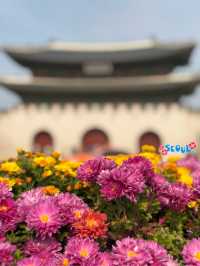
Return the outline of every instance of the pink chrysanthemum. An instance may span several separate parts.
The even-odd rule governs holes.
[[[18,214],[17,209],[16,202],[11,198],[2,198],[4,199],[0,199],[0,236],[5,234],[7,231],[14,230],[17,224],[20,220],[19,213]]]
[[[16,211],[17,207],[15,201],[13,199],[9,198],[7,199],[0,199],[0,219],[8,219],[14,216],[15,216]]]
[[[103,197],[108,200],[111,200],[119,198],[123,196],[123,184],[119,178],[120,176],[119,170],[116,168],[114,168],[114,169],[110,171],[108,170],[102,171],[99,176],[97,180],[97,182],[100,186],[101,188],[100,190]]]
[[[165,189],[161,189],[156,192],[159,200],[161,204],[162,205],[171,209],[175,211],[179,211],[180,212],[185,210],[189,203],[192,199],[192,190],[189,189],[186,185],[179,183],[172,183],[165,187]]]
[[[0,217],[0,237],[5,236],[5,235],[8,231],[15,230],[17,222],[17,219],[14,217],[13,217],[9,219],[4,220],[6,219],[1,219]]]
[[[129,158],[129,159],[124,161],[122,165],[123,166],[129,167],[133,167],[134,169],[138,168],[136,169],[145,177],[147,181],[154,176],[154,172],[153,170],[152,163],[147,159],[141,156],[134,156],[136,157]]]
[[[169,258],[167,262],[166,266],[179,266],[179,264],[175,261],[173,259],[170,255]]]
[[[92,266],[113,266],[113,262],[112,255],[110,253],[106,252],[102,252],[98,254],[94,259],[94,264],[93,262]]]
[[[107,170],[106,171],[102,171],[97,180],[98,184],[100,185],[101,189],[100,189],[102,196],[108,200],[112,200],[124,196],[131,200],[132,202],[136,202],[137,195],[143,191],[145,187],[145,179],[143,173],[138,169],[133,167],[129,167],[125,165],[120,167],[112,169],[111,171]]]
[[[62,224],[62,222],[59,209],[55,202],[50,199],[41,200],[38,204],[33,206],[30,210],[27,216],[26,221],[27,224],[29,228],[35,230],[37,235],[43,239],[50,237],[58,231]]]
[[[188,242],[184,247],[182,253],[183,258],[186,266],[200,266],[200,238],[196,239],[194,239]]]
[[[31,257],[25,258],[19,261],[18,260],[17,266],[64,266],[61,264],[60,255],[57,256],[53,255],[52,254],[45,251],[41,251],[41,253],[37,255],[32,255]]]
[[[29,191],[24,192],[19,196],[21,197],[17,200],[18,210],[19,214],[20,212],[21,220],[24,221],[28,213],[31,208],[32,207],[40,201],[45,199],[48,197],[43,193],[41,188],[36,188]]]
[[[151,241],[139,240],[138,243],[141,248],[147,251],[150,257],[149,264],[150,265],[161,266],[165,266],[170,262],[170,258],[166,250],[157,243],[153,241]]]
[[[89,266],[93,258],[98,254],[99,248],[98,244],[95,241],[88,238],[83,239],[81,238],[74,237],[70,239],[69,240],[66,247],[64,255],[68,258],[69,258],[71,264],[74,265],[79,265],[84,266],[88,265]]]
[[[199,199],[200,197],[200,171],[198,170],[199,171],[195,171],[193,174],[193,189],[194,197]]]
[[[116,167],[116,166],[115,162],[111,160],[106,158],[101,157],[95,159],[89,160],[84,163],[78,168],[77,173],[77,178],[84,181],[95,182],[98,176],[102,170],[110,170]]]
[[[0,265],[6,266],[10,266],[14,259],[13,256],[14,251],[15,253],[16,247],[13,245],[12,245],[8,242],[1,241],[0,244]]]
[[[150,178],[148,183],[152,188],[155,192],[162,190],[164,190],[168,187],[170,183],[167,181],[165,177],[161,175],[156,174],[154,175]]]
[[[24,252],[27,256],[36,255],[37,255],[44,251],[47,253],[54,255],[61,251],[62,249],[61,244],[57,241],[53,239],[49,238],[51,239],[42,240],[38,239],[30,240],[26,243],[24,248]]]
[[[150,260],[151,262],[151,257],[147,251],[142,247],[138,240],[133,239],[129,237],[128,237],[124,239],[116,242],[116,246],[113,249],[112,256],[113,254],[113,265],[117,266],[119,265],[134,266],[138,266],[149,265],[147,264]]]
[[[61,216],[64,224],[70,224],[76,221],[81,218],[84,213],[89,210],[89,208],[87,204],[83,202],[84,201],[74,194],[66,193],[60,193],[57,197],[56,195],[56,200],[57,204],[60,209]]]
[[[13,193],[10,191],[8,186],[4,183],[0,183],[0,199],[4,200],[2,199],[12,198],[13,197]]]
[[[188,154],[188,155],[181,159],[177,161],[177,165],[180,166],[185,167],[189,169],[193,172],[193,171],[200,170],[200,163],[197,157],[196,157],[192,155]]]
[[[42,264],[41,259],[37,256],[30,256],[32,257],[22,259],[17,262],[17,266],[42,266]]]

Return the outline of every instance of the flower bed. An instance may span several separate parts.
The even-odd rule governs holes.
[[[47,265],[80,266],[139,266],[151,265],[155,266],[200,265],[200,213],[199,209],[200,195],[200,161],[194,157],[188,156],[184,158],[170,157],[165,161],[156,153],[152,147],[145,147],[142,153],[136,155],[97,158],[84,162],[61,161],[59,154],[55,152],[50,156],[42,154],[34,154],[20,150],[16,158],[0,163],[0,265],[37,266]]]

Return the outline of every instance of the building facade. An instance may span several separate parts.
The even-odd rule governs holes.
[[[142,42],[135,42],[112,44],[88,44],[52,43],[42,47],[5,47],[4,51],[17,63],[31,70],[32,75],[28,77],[0,77],[0,84],[18,94],[21,98],[23,103],[5,112],[0,113],[0,142],[1,156],[5,157],[13,155],[17,147],[22,147],[26,149],[44,150],[51,147],[66,154],[79,149],[88,151],[94,146],[101,146],[107,149],[116,149],[131,152],[137,151],[140,145],[147,143],[157,145],[161,143],[186,144],[193,140],[197,141],[200,134],[199,114],[180,105],[180,98],[185,95],[190,95],[200,82],[200,75],[184,74],[174,74],[175,67],[187,65],[195,45],[191,43],[162,43],[155,41],[144,41]]]

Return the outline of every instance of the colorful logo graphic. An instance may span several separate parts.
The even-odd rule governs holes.
[[[172,153],[189,153],[197,147],[197,143],[194,141],[192,141],[192,142],[183,146],[181,145],[177,145],[179,144],[175,145],[167,144],[163,145],[161,144],[159,149],[161,154],[163,155],[167,155],[169,152]]]

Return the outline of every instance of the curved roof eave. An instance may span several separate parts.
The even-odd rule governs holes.
[[[84,43],[64,43],[58,42],[50,43],[45,46],[20,46],[22,47],[12,46],[2,47],[5,52],[12,58],[17,61],[21,60],[25,60],[36,62],[49,62],[56,63],[78,63],[88,61],[99,61],[122,62],[139,62],[159,59],[166,58],[172,56],[186,56],[188,59],[195,46],[195,42],[185,42],[163,43],[158,41],[148,40],[146,41],[136,42],[114,43],[93,43],[88,44]]]
[[[189,87],[193,88],[200,84],[200,75],[184,74],[171,74],[167,75],[162,75],[147,77],[104,78],[40,78],[24,77],[26,78],[6,77],[0,77],[0,85],[4,86],[13,90],[17,92],[21,90],[28,92],[29,91],[41,91],[45,91],[51,93],[55,93],[60,91],[69,92],[99,92],[110,91],[114,92],[121,91],[125,92],[130,91],[142,91],[161,90],[170,89],[172,90],[177,87],[181,90],[182,88]]]

